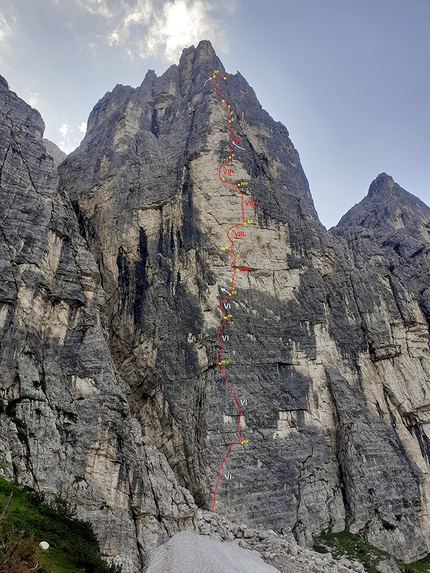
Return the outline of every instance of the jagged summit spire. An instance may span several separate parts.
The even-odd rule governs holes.
[[[367,196],[349,210],[338,223],[337,228],[351,228],[357,226],[373,229],[378,237],[387,236],[401,228],[406,229],[414,235],[421,229],[426,239],[428,235],[427,225],[430,215],[430,208],[417,197],[404,189],[389,175],[383,172],[377,176],[371,184]]]
[[[207,40],[202,40],[196,47],[192,46],[183,50],[178,64],[181,86],[181,95],[189,91],[192,85],[199,85],[213,74],[214,69],[219,69],[224,74],[225,70],[221,61],[218,57],[211,43]]]
[[[194,45],[187,48],[184,48],[182,52],[181,58],[189,53],[193,53],[203,58],[210,59],[216,57],[216,53],[213,47],[211,42],[208,40],[201,40],[195,48]]]
[[[371,197],[375,195],[383,193],[390,194],[395,186],[399,187],[392,177],[384,172],[382,172],[377,176],[371,184],[369,188],[368,196]]]
[[[382,201],[395,202],[400,208],[405,209],[414,206],[415,209],[427,211],[429,207],[413,194],[407,191],[394,180],[392,176],[388,175],[384,172],[381,172],[370,185],[368,195],[360,202],[369,206],[372,203],[378,204]]]

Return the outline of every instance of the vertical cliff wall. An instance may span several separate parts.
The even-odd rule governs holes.
[[[393,276],[381,250],[372,239],[363,257],[346,241],[348,222],[331,234],[319,223],[300,161],[285,128],[265,113],[245,79],[238,72],[221,81],[219,88],[234,117],[233,129],[238,145],[225,176],[232,183],[244,182],[246,220],[252,220],[234,248],[249,271],[238,272],[227,323],[223,329],[225,369],[242,409],[241,430],[245,443],[234,446],[222,469],[216,511],[231,518],[275,528],[291,527],[303,543],[322,530],[359,530],[369,541],[408,561],[428,553],[428,497],[426,439],[421,425],[409,423],[419,410],[422,417],[427,407],[428,332],[425,303],[409,285],[407,276]],[[218,179],[218,170],[230,152],[230,127],[227,111],[213,86],[213,70],[225,71],[208,41],[184,51],[178,66],[172,66],[159,78],[149,71],[139,89],[119,85],[98,102],[90,116],[86,138],[60,167],[60,193],[70,197],[82,233],[97,263],[107,300],[102,309],[107,318],[111,356],[126,387],[128,402],[144,432],[166,458],[179,483],[189,490],[200,507],[211,508],[219,468],[230,443],[237,441],[237,409],[216,361],[219,345],[217,334],[222,318],[218,305],[229,288],[231,257],[225,247],[227,230],[241,218],[241,203],[235,191]]]
[[[45,493],[49,498],[61,496],[77,509],[79,517],[91,521],[99,538],[103,552],[124,565],[124,572],[140,571],[147,548],[164,540],[183,527],[193,527],[194,506],[190,494],[178,485],[166,461],[142,434],[139,423],[131,417],[125,387],[111,358],[101,309],[105,303],[100,274],[95,261],[79,231],[79,227],[68,197],[58,190],[57,169],[42,140],[44,125],[39,114],[9,90],[5,80],[0,78],[0,437],[0,466],[2,474]]]
[[[332,231],[334,235],[345,239],[353,254],[357,274],[373,287],[372,305],[364,296],[359,296],[362,327],[367,337],[370,355],[376,375],[377,389],[372,380],[364,380],[366,390],[373,393],[373,401],[382,420],[393,428],[401,439],[402,445],[420,477],[420,522],[427,540],[429,535],[428,523],[429,453],[429,353],[430,221],[430,208],[417,198],[404,190],[383,172],[371,185],[367,196],[347,213]],[[386,404],[386,408],[379,409],[382,401]]]

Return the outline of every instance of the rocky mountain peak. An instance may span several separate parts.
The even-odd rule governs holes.
[[[224,73],[223,65],[217,56],[210,41],[206,40],[202,40],[196,47],[192,46],[188,48],[183,49],[179,62],[179,69],[184,73],[188,70],[193,70],[194,79],[198,80],[203,79],[204,82],[209,77],[211,77],[214,69],[218,69]]]
[[[285,127],[263,110],[252,88],[239,73],[227,75],[208,41],[185,50],[179,62],[159,77],[149,71],[140,87],[118,86],[95,106],[90,119],[91,128],[80,146],[60,166],[60,188],[70,197],[83,234],[100,270],[109,305],[106,309],[110,350],[118,372],[126,384],[131,409],[146,434],[168,462],[178,482],[189,490],[198,506],[208,510],[212,505],[220,464],[230,443],[237,442],[237,409],[216,360],[219,351],[220,301],[232,278],[227,233],[245,217],[248,226],[234,238],[240,257],[236,293],[228,303],[232,319],[223,332],[223,356],[238,403],[243,404],[242,421],[246,444],[234,447],[220,476],[216,512],[261,527],[292,528],[302,544],[322,530],[363,529],[370,541],[408,559],[424,554],[427,546],[419,525],[416,502],[420,485],[415,462],[422,455],[418,445],[409,459],[404,453],[401,413],[396,410],[401,382],[394,388],[389,370],[374,365],[401,355],[407,321],[398,310],[404,287],[375,286],[375,278],[361,269],[354,251],[320,224],[300,160]],[[378,478],[387,468],[395,486],[385,487]],[[362,373],[376,382],[369,397]],[[392,335],[390,323],[401,321],[403,333]],[[399,537],[415,540],[399,547]],[[423,370],[418,358],[414,368]]]
[[[179,65],[183,64],[183,59],[192,56],[192,58],[196,60],[197,63],[207,61],[212,61],[216,57],[216,53],[210,41],[208,40],[201,40],[197,46],[198,47],[191,46],[182,50],[182,54],[180,58]]]
[[[67,154],[62,151],[56,144],[49,140],[43,137],[43,143],[45,146],[47,152],[53,159],[57,168],[67,156]]]
[[[104,552],[124,565],[124,573],[140,572],[151,549],[181,529],[197,529],[197,508],[211,511],[201,531],[210,532],[207,524],[218,522],[226,540],[234,530],[247,543],[246,527],[223,528],[227,521],[247,524],[258,538],[258,530],[292,531],[297,542],[310,545],[317,534],[348,529],[407,562],[428,553],[430,524],[430,397],[430,309],[428,208],[382,173],[365,198],[349,211],[331,234],[320,224],[298,154],[284,126],[270,118],[241,74],[226,74],[209,41],[184,50],[180,60],[159,77],[150,70],[139,88],[118,85],[94,106],[83,143],[63,161],[58,171],[39,134],[40,115],[0,84],[0,156],[2,160],[0,232],[0,393],[0,447],[6,475],[74,502],[81,517],[92,521]]]
[[[377,176],[371,184],[369,188],[368,195],[370,196],[384,194],[389,194],[392,189],[396,185],[392,177],[383,172]]]
[[[371,230],[379,242],[384,241],[389,236],[395,234],[409,235],[417,238],[421,236],[426,242],[428,238],[430,215],[430,208],[415,196],[408,192],[395,182],[391,176],[381,173],[371,184],[367,195],[364,199],[349,210],[341,219],[337,225],[337,229],[343,229],[350,234],[352,228],[359,227]]]

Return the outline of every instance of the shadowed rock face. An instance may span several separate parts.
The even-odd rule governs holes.
[[[94,522],[109,554],[131,555],[129,565],[134,568],[146,551],[180,528],[194,528],[194,504],[210,509],[219,466],[236,433],[237,410],[217,364],[217,332],[222,318],[218,306],[231,282],[230,255],[222,250],[229,227],[241,220],[241,204],[232,187],[218,181],[218,168],[229,153],[229,126],[225,109],[208,78],[223,67],[208,41],[184,51],[178,66],[172,66],[159,78],[149,71],[140,87],[118,86],[99,101],[90,115],[87,134],[79,148],[65,159],[59,169],[59,189],[52,160],[38,160],[43,153],[41,117],[4,87],[2,91],[14,104],[4,104],[4,117],[17,116],[0,134],[6,160],[9,147],[26,150],[25,161],[4,162],[0,190],[17,213],[0,222],[4,244],[0,256],[3,270],[0,295],[5,365],[1,382],[8,408],[0,419],[17,434],[24,415],[10,401],[29,395],[13,373],[29,339],[45,381],[39,392],[41,401],[53,392],[49,415],[59,427],[57,405],[69,402],[67,422],[75,433],[72,447],[61,432],[55,452],[74,447],[75,457],[64,454],[64,469],[45,475],[12,464],[19,438],[12,444],[5,428],[3,446],[10,475],[76,500],[81,512]],[[292,528],[297,539],[304,544],[321,531],[349,529],[364,534],[370,542],[409,562],[427,553],[429,536],[429,498],[426,412],[429,406],[429,343],[425,255],[428,243],[425,227],[428,208],[382,175],[372,185],[370,195],[329,233],[319,222],[299,159],[284,126],[274,121],[261,107],[252,89],[238,72],[219,85],[234,114],[234,135],[242,139],[231,163],[230,181],[246,181],[245,197],[257,204],[245,207],[246,218],[254,221],[234,246],[250,272],[237,272],[230,319],[223,328],[225,369],[243,411],[242,434],[248,443],[234,447],[223,469],[216,511],[234,521],[272,529]],[[45,454],[26,445],[17,456],[21,464],[39,464]],[[23,181],[21,194],[29,206],[20,208],[6,179]],[[11,326],[18,313],[39,317],[37,326]],[[78,477],[97,484],[103,502],[91,505],[94,495]],[[124,528],[112,517],[109,537],[103,533],[104,520],[118,512]],[[52,475],[69,486],[49,486]],[[15,282],[18,270],[26,290]],[[19,132],[20,148],[10,141]],[[39,311],[25,314],[25,304]]]
[[[8,89],[7,83],[1,77],[0,86],[0,420],[0,454],[2,474],[45,493],[51,499],[55,496],[66,498],[82,518],[92,522],[100,540],[102,551],[123,564],[125,572],[139,571],[147,547],[163,540],[184,526],[192,527],[195,508],[188,492],[179,487],[166,461],[142,434],[139,424],[131,417],[124,385],[117,373],[110,354],[100,311],[105,299],[98,268],[82,237],[68,198],[58,190],[57,169],[42,140],[44,125],[40,115]]]
[[[429,339],[430,305],[430,209],[423,202],[400,187],[390,176],[382,172],[371,185],[368,195],[348,212],[332,231],[336,236],[344,238],[353,253],[355,267],[375,278],[374,283],[384,284],[391,292],[396,305],[389,315],[381,310],[378,314],[373,308],[363,314],[363,324],[369,343],[370,352],[389,408],[389,418],[381,411],[381,418],[396,430],[409,457],[419,470],[421,496],[425,498],[428,487],[428,464],[430,459],[429,422]],[[427,539],[429,533],[426,519],[421,517],[422,528]],[[422,512],[426,513],[425,504]]]
[[[63,152],[56,144],[45,138],[44,137],[42,141],[46,149],[47,153],[51,156],[54,161],[54,164],[58,167],[61,163],[66,157],[66,153]]]
[[[401,277],[393,282],[380,266],[361,265],[339,231],[328,233],[318,220],[299,158],[284,127],[262,110],[252,89],[238,72],[219,85],[235,116],[234,133],[242,139],[233,159],[231,181],[248,181],[247,198],[257,201],[256,207],[247,207],[246,216],[254,221],[240,240],[240,259],[253,270],[237,275],[237,295],[231,298],[232,320],[224,326],[226,370],[238,399],[243,403],[243,435],[250,443],[234,447],[222,472],[216,512],[256,525],[275,528],[291,527],[303,543],[322,530],[361,530],[370,541],[409,561],[427,552],[426,463],[420,444],[424,438],[411,433],[399,404],[409,402],[410,413],[425,406],[428,330],[420,306]],[[230,279],[229,256],[221,251],[227,229],[240,219],[240,201],[217,177],[218,168],[228,155],[229,137],[226,111],[209,80],[215,68],[224,71],[208,41],[184,51],[178,66],[173,66],[159,79],[150,71],[139,88],[118,86],[95,106],[88,123],[88,132],[80,147],[60,167],[60,187],[71,198],[82,232],[98,264],[106,293],[111,355],[128,389],[129,403],[145,432],[165,455],[179,482],[190,490],[199,506],[210,508],[218,468],[230,442],[236,441],[236,409],[215,360],[218,348],[216,334],[221,318],[218,306]],[[420,377],[420,389],[412,389],[417,373]],[[406,320],[399,298],[411,316]]]

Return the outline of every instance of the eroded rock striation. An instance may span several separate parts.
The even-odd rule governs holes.
[[[218,180],[218,168],[229,156],[230,136],[226,110],[211,83],[214,70],[225,72],[209,41],[183,51],[180,61],[159,77],[149,71],[140,87],[117,86],[97,103],[90,116],[85,140],[60,164],[58,190],[56,170],[41,141],[43,126],[39,115],[2,85],[3,104],[1,190],[3,201],[0,294],[2,325],[2,446],[9,476],[74,500],[82,514],[94,522],[107,554],[128,556],[130,569],[145,562],[147,551],[181,529],[195,529],[196,506],[210,510],[219,468],[229,445],[237,440],[237,408],[216,362],[221,314],[218,306],[231,282],[231,255],[224,249],[227,230],[241,219],[241,201],[234,189]],[[368,196],[329,232],[320,224],[299,158],[285,127],[265,113],[245,79],[237,72],[219,86],[234,115],[233,132],[238,141],[225,176],[231,183],[244,182],[246,231],[236,239],[235,250],[249,271],[237,272],[223,337],[225,369],[243,412],[240,429],[247,443],[235,445],[222,469],[215,513],[256,529],[291,530],[303,546],[320,532],[348,529],[405,561],[414,561],[430,551],[427,414],[430,407],[428,228],[430,209],[382,174],[372,185]]]
[[[189,493],[178,485],[171,469],[130,414],[125,387],[117,372],[109,351],[101,310],[105,302],[99,270],[80,233],[77,221],[68,198],[58,190],[57,169],[42,140],[44,125],[40,115],[8,89],[6,81],[0,78],[0,267],[1,271],[0,290],[0,454],[2,474],[37,489],[51,498],[61,496],[77,509],[78,516],[91,521],[100,540],[103,552],[124,565],[124,572],[140,570],[147,546],[165,540],[183,527],[193,528],[193,516],[196,509]]]

